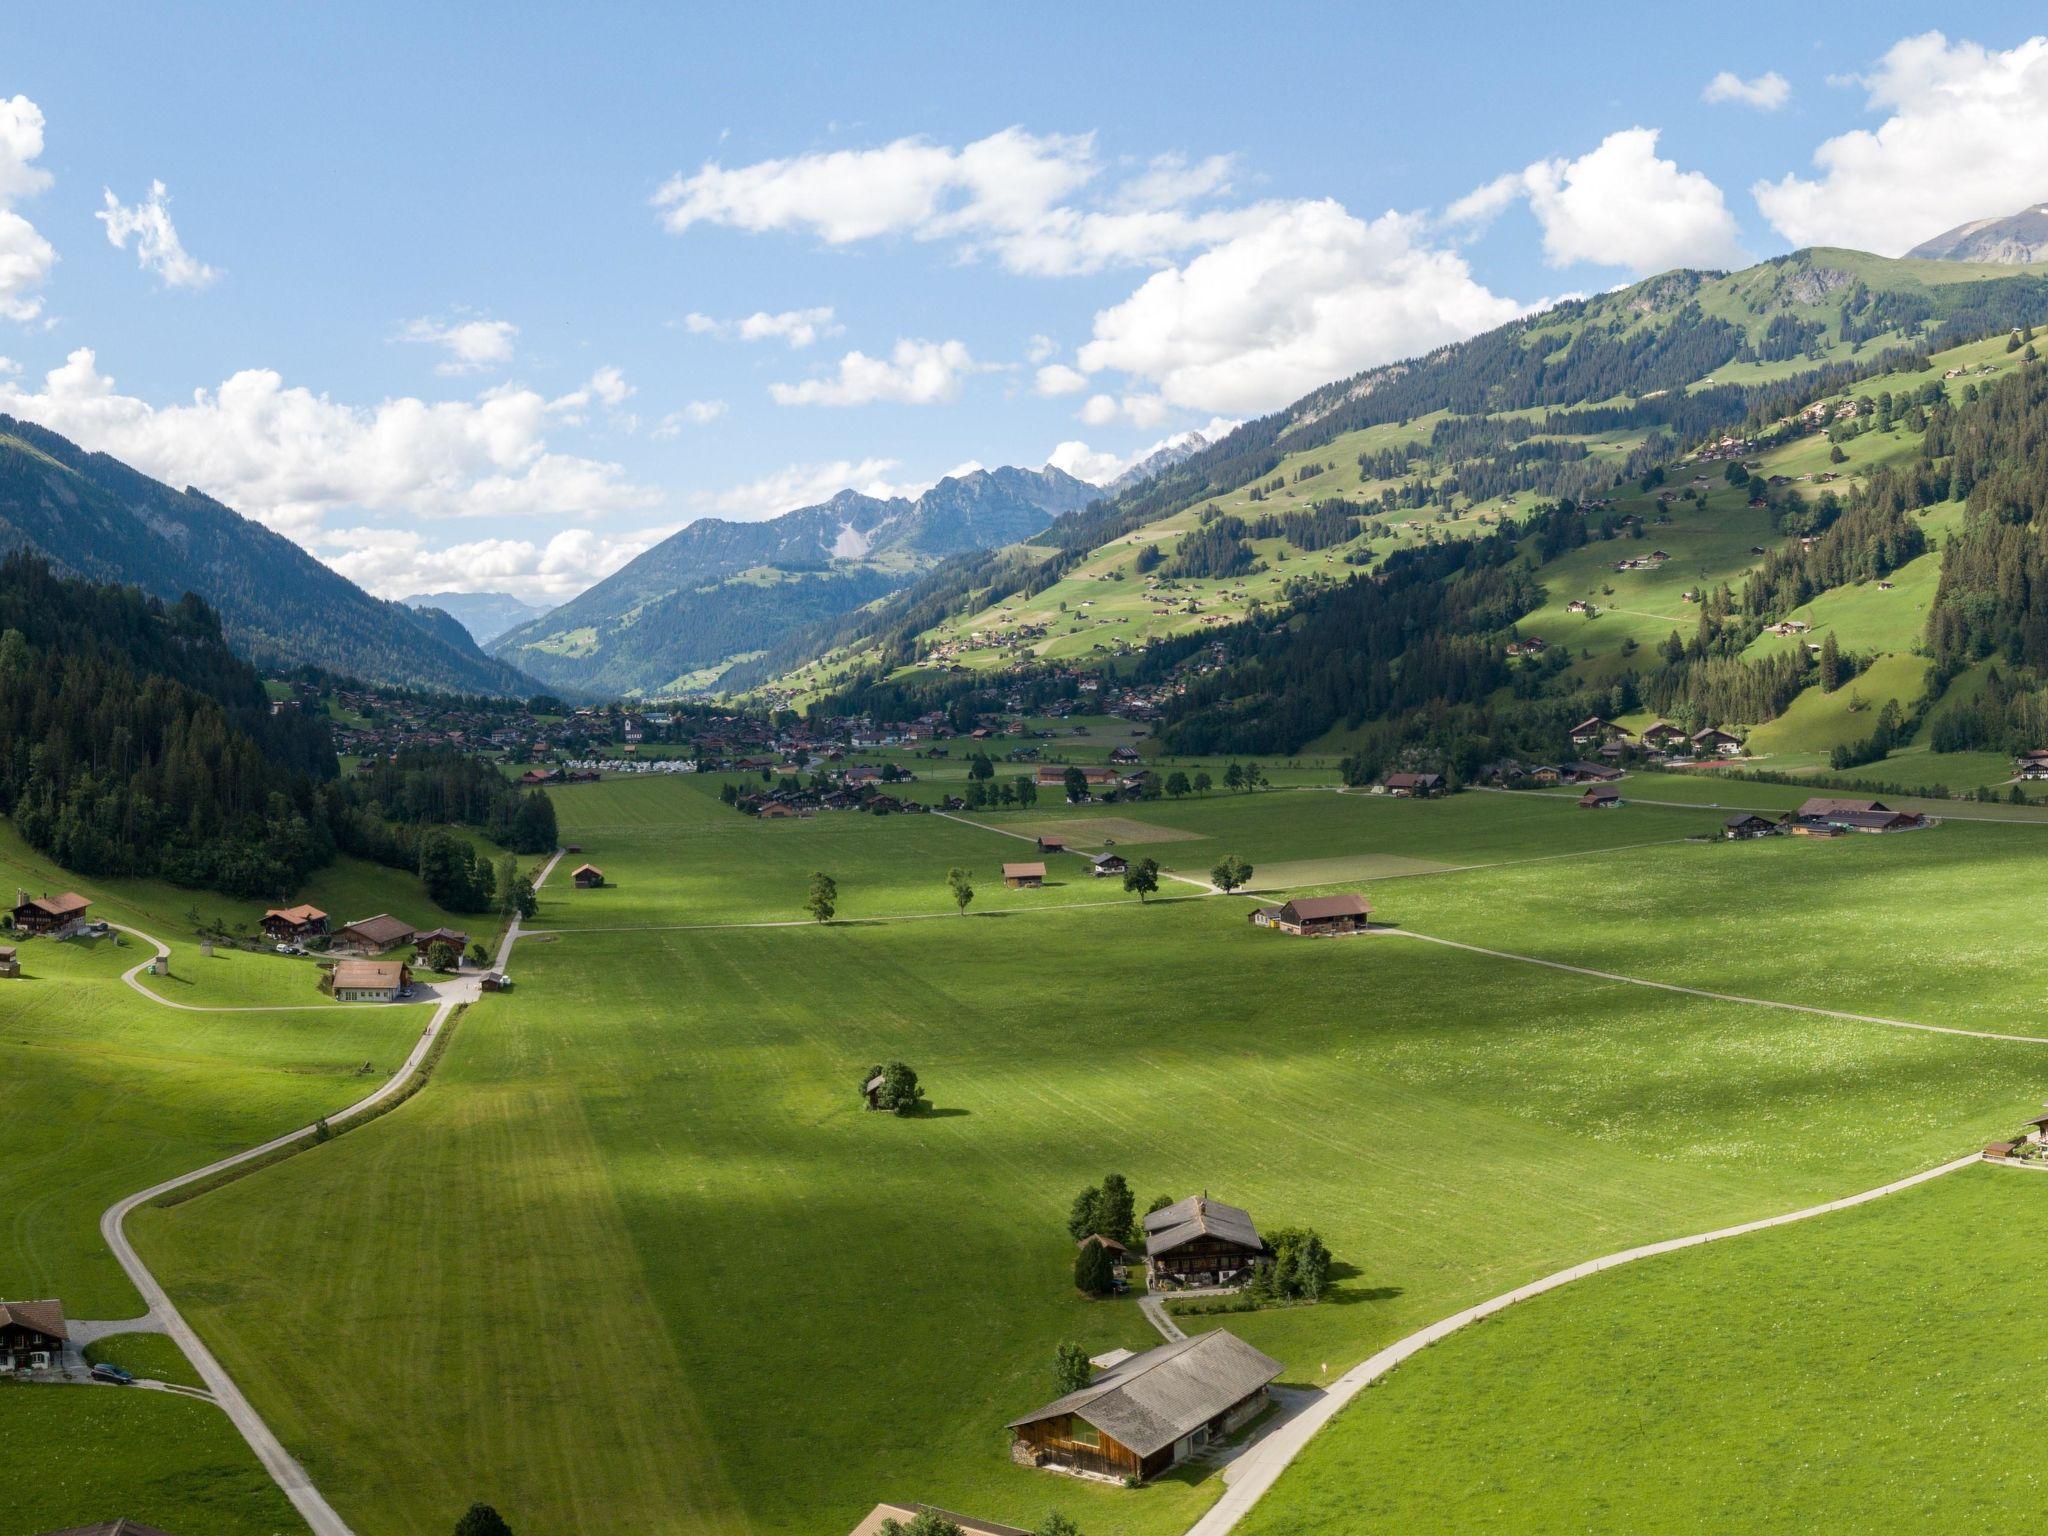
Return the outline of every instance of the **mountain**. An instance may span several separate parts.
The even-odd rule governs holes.
[[[528,603],[511,594],[500,592],[472,593],[448,591],[434,594],[416,594],[401,600],[405,606],[417,610],[434,608],[454,617],[479,646],[485,645],[512,628],[542,617],[551,609]]]
[[[1273,656],[1239,686],[1209,676],[1177,696],[1176,738],[1220,750],[1292,751],[1334,724],[1355,728],[1407,707],[1400,677],[1425,679],[1437,698],[1500,685],[1497,660],[1462,662],[1468,642],[1542,595],[1496,562],[1508,543],[1494,542],[1468,576],[1467,552],[1554,499],[1625,508],[1638,535],[1676,538],[1659,524],[1706,505],[1730,532],[1685,574],[1745,583],[1752,548],[1782,543],[1777,511],[1726,491],[1718,458],[1656,489],[1692,447],[1753,431],[1822,400],[1842,417],[1823,434],[1808,424],[1771,466],[1806,491],[1854,473],[1872,439],[1905,453],[1931,377],[1954,403],[2025,360],[2005,347],[2012,328],[2048,322],[2048,278],[2018,267],[1888,258],[1815,248],[1732,273],[1673,271],[1593,299],[1568,302],[1468,340],[1327,384],[1105,500],[1061,518],[1028,545],[960,555],[871,606],[784,642],[730,679],[775,701],[848,710],[934,707],[1001,676],[1105,668],[1139,678],[1221,643],[1270,648]],[[1640,656],[1699,619],[1684,581],[1637,603]],[[1521,548],[1542,566],[1624,513],[1599,511],[1585,529],[1524,533]],[[1567,675],[1603,679],[1640,662],[1594,648]],[[1730,721],[1766,719],[1786,701],[1761,683]],[[1924,612],[1883,645],[1905,676]],[[1570,596],[1603,608],[1602,582],[1569,567]],[[1581,616],[1559,606],[1553,646]],[[1382,597],[1345,597],[1365,574]],[[1839,445],[1849,467],[1829,467]]]
[[[1908,253],[1908,257],[2009,265],[2028,265],[2048,260],[2048,203],[2040,203],[2009,216],[1982,219],[1966,223],[1922,243]]]
[[[170,601],[194,592],[218,612],[226,638],[240,652],[263,667],[310,664],[373,681],[491,694],[529,693],[533,685],[514,668],[484,655],[454,620],[374,598],[284,538],[192,488],[177,491],[104,454],[92,453],[41,427],[0,414],[0,551],[26,549],[42,554],[62,574],[133,586]]]
[[[848,489],[821,503],[753,524],[708,517],[691,524],[563,606],[496,639],[492,653],[553,686],[619,695],[683,692],[712,684],[735,659],[762,651],[795,630],[817,625],[890,593],[949,555],[1020,541],[1041,531],[1053,518],[1099,498],[1099,489],[1049,466],[1037,471],[1001,467],[943,479],[917,498],[874,498]]]
[[[1152,478],[1181,463],[1211,445],[1209,441],[1201,432],[1191,431],[1171,439],[1108,482],[1103,488],[1105,495],[1115,495]]]

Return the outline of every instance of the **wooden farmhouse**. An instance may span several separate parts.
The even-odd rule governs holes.
[[[2031,780],[2048,779],[2048,750],[2036,749],[2017,757],[2014,764],[2016,776],[2022,779]]]
[[[1442,775],[1434,772],[1398,772],[1386,776],[1383,787],[1388,795],[1398,797],[1430,798],[1446,793],[1447,786]]]
[[[445,927],[438,927],[432,930],[414,934],[413,942],[416,958],[423,960],[435,943],[446,943],[454,950],[459,958],[467,947],[470,938],[466,932]]]
[[[1624,804],[1620,791],[1612,785],[1596,785],[1585,792],[1579,799],[1577,803],[1580,808],[1591,809],[1611,809],[1618,808]]]
[[[1109,1479],[1152,1479],[1250,1421],[1267,1403],[1269,1385],[1283,1371],[1280,1363],[1220,1328],[1159,1346],[1104,1369],[1086,1386],[1011,1422],[1012,1458],[1020,1464]]]
[[[1003,882],[1007,888],[1035,888],[1043,885],[1047,874],[1046,865],[1041,861],[1007,862],[1002,865]]]
[[[1723,837],[1732,840],[1746,840],[1775,835],[1779,830],[1777,824],[1765,817],[1754,813],[1746,813],[1729,818],[1724,824]]]
[[[0,979],[17,979],[21,973],[17,949],[11,945],[0,945]]]
[[[1693,734],[1689,741],[1695,754],[1703,756],[1741,756],[1745,748],[1740,738],[1728,732],[1714,728],[1705,728]]]
[[[1040,835],[1036,840],[1036,845],[1041,853],[1050,854],[1061,854],[1067,851],[1067,845],[1064,837],[1048,835]]]
[[[331,975],[332,992],[337,1001],[395,1001],[412,980],[411,968],[401,962],[384,962],[350,959],[337,962]]]
[[[1797,835],[1822,836],[1853,832],[1866,833],[1884,833],[1923,828],[1929,824],[1925,816],[1893,810],[1877,800],[1824,797],[1812,797],[1780,821],[1781,830]]]
[[[1128,872],[1128,862],[1120,855],[1114,852],[1105,852],[1089,856],[1092,872],[1097,877],[1120,876]]]
[[[48,1369],[58,1364],[69,1338],[61,1303],[56,1300],[0,1302],[0,1373]]]
[[[303,904],[285,909],[270,909],[264,913],[260,925],[267,937],[277,942],[300,942],[326,934],[328,930],[328,914],[313,906]]]
[[[587,863],[578,867],[571,876],[574,887],[578,889],[587,889],[603,887],[605,883],[605,877],[602,871],[593,865]]]
[[[1147,1265],[1155,1288],[1225,1287],[1248,1277],[1251,1269],[1269,1254],[1247,1211],[1211,1199],[1202,1193],[1145,1215],[1143,1222]]]
[[[411,942],[417,932],[410,924],[387,914],[380,914],[373,917],[349,923],[335,931],[329,948],[333,951],[366,955],[378,954]]]
[[[1569,738],[1574,745],[1582,746],[1630,739],[1630,733],[1623,727],[1614,722],[1598,717],[1591,717],[1572,728]]]
[[[1297,936],[1320,936],[1357,933],[1369,927],[1370,903],[1362,894],[1348,893],[1334,896],[1298,898],[1277,907],[1261,907],[1250,913],[1250,921],[1257,926],[1268,927]]]
[[[32,935],[54,935],[70,933],[74,926],[84,921],[91,903],[75,892],[66,892],[54,897],[46,896],[31,898],[24,892],[18,892],[18,899],[12,913],[16,932]]]
[[[1644,729],[1639,738],[1642,745],[1647,749],[1667,752],[1683,748],[1688,740],[1686,733],[1681,727],[1659,720]]]

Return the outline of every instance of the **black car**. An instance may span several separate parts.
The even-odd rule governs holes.
[[[116,1385],[130,1385],[135,1381],[133,1375],[124,1369],[110,1363],[103,1362],[92,1365],[91,1374],[95,1380]]]

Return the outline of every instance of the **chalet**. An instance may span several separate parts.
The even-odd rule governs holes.
[[[1531,767],[1528,771],[1528,777],[1539,784],[1555,785],[1561,782],[1563,771],[1560,767],[1554,765],[1540,764]]]
[[[1723,836],[1730,840],[1745,840],[1775,835],[1779,829],[1777,824],[1765,817],[1754,813],[1745,813],[1727,819],[1723,827]]]
[[[810,814],[809,809],[780,801],[768,801],[761,805],[757,814],[762,819],[798,819]]]
[[[1714,728],[1704,728],[1691,736],[1690,743],[1694,753],[1703,755],[1740,756],[1744,750],[1742,740],[1730,733]]]
[[[16,948],[10,945],[0,946],[0,979],[16,979],[21,975],[20,965]]]
[[[1014,1436],[1011,1458],[1020,1464],[1098,1477],[1144,1481],[1162,1473],[1247,1423],[1266,1407],[1269,1384],[1281,1374],[1282,1365],[1223,1328],[1161,1345],[1129,1358],[1097,1374],[1088,1385],[1009,1423]]]
[[[1003,882],[1007,888],[1035,888],[1043,885],[1047,873],[1045,864],[1041,861],[1007,862],[1002,865]]]
[[[413,941],[416,958],[424,958],[436,943],[447,943],[459,956],[467,949],[469,937],[466,932],[444,927],[439,927],[432,930],[415,934]]]
[[[1118,780],[1119,787],[1126,792],[1142,794],[1147,793],[1156,780],[1150,769],[1140,768],[1124,774]]]
[[[1109,755],[1109,763],[1121,765],[1134,765],[1142,762],[1141,754],[1133,747],[1126,745],[1114,748]]]
[[[1668,751],[1684,746],[1688,739],[1687,734],[1681,727],[1659,720],[1643,730],[1639,738],[1642,745],[1651,750]]]
[[[1128,872],[1128,862],[1120,855],[1112,851],[1089,856],[1093,874],[1097,877],[1120,876]]]
[[[1577,802],[1580,808],[1591,809],[1612,809],[1621,807],[1624,803],[1620,791],[1610,785],[1600,785],[1586,791]]]
[[[1568,602],[1567,607],[1567,613],[1591,615],[1594,611],[1592,605],[1585,601],[1576,599]]]
[[[1203,1193],[1150,1213],[1143,1218],[1147,1264],[1155,1287],[1224,1286],[1248,1277],[1251,1269],[1270,1254],[1247,1211],[1211,1200]]]
[[[1297,898],[1281,906],[1257,908],[1249,917],[1253,924],[1300,936],[1319,936],[1357,933],[1369,927],[1370,902],[1360,894],[1349,893],[1334,896]]]
[[[1887,812],[1891,809],[1875,799],[1812,797],[1802,803],[1793,815],[1798,819],[1830,820],[1842,813]]]
[[[409,923],[385,914],[347,924],[335,932],[330,946],[331,950],[365,955],[376,954],[410,943],[417,932]]]
[[[1592,782],[1610,782],[1623,777],[1623,770],[1610,764],[1581,761],[1565,763],[1559,770],[1560,781],[1567,783]]]
[[[282,909],[270,909],[264,913],[260,925],[266,936],[277,942],[302,942],[307,939],[323,935],[327,932],[328,914],[309,904]]]
[[[1443,794],[1447,789],[1442,775],[1434,772],[1401,772],[1387,775],[1383,786],[1384,792],[1391,796],[1400,797],[1430,798]]]
[[[411,968],[400,962],[383,962],[351,959],[338,962],[331,975],[331,984],[334,997],[341,1002],[373,1001],[394,1002],[412,982]]]
[[[907,1530],[920,1515],[930,1515],[961,1531],[964,1536],[1033,1536],[1023,1529],[976,1519],[925,1504],[907,1505],[881,1502],[851,1531],[850,1536],[881,1536],[891,1520]]]
[[[2015,771],[2018,778],[2030,780],[2048,779],[2048,750],[2037,749],[2015,758]]]
[[[1052,854],[1061,854],[1067,852],[1065,839],[1059,836],[1041,835],[1036,840],[1036,845],[1041,853]]]
[[[1115,770],[1105,767],[1085,767],[1080,770],[1089,790],[1112,787],[1117,784],[1119,777]],[[1064,786],[1067,766],[1058,764],[1041,764],[1036,768],[1035,781],[1040,788],[1059,788]]]
[[[31,898],[21,891],[12,913],[16,932],[34,935],[54,935],[69,933],[75,925],[83,922],[91,903],[75,892],[66,892],[54,897],[46,896]]]
[[[602,871],[593,865],[586,863],[574,870],[571,876],[574,887],[578,889],[601,888],[605,883],[605,877]]]
[[[1613,722],[1597,717],[1592,717],[1571,728],[1570,737],[1572,744],[1580,746],[1614,740],[1628,740],[1630,734],[1626,729]]]
[[[69,1338],[61,1303],[56,1300],[0,1302],[0,1372],[44,1370],[59,1364]]]

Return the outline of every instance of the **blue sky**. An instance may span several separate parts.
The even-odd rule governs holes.
[[[1096,477],[1169,435],[1279,407],[1316,383],[1488,327],[1549,296],[1598,290],[1674,264],[1726,265],[1818,242],[1897,252],[1948,225],[2048,198],[2048,48],[2028,7],[1951,5],[1930,37],[1924,8],[1865,3],[1844,11],[1582,5],[1550,16],[1526,6],[1340,7],[731,7],[345,6],[49,7],[10,16],[0,98],[0,406],[259,516],[383,595],[454,586],[560,600],[694,516],[766,516],[841,487],[914,488],[962,464],[1055,462]]]

